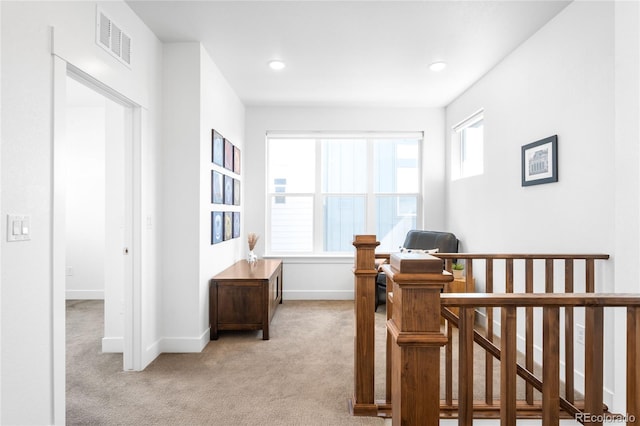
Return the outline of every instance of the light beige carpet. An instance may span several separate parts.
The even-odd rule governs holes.
[[[188,354],[163,354],[142,372],[122,372],[122,355],[100,353],[103,324],[103,305],[101,301],[68,301],[67,309],[67,424],[74,425],[261,425],[385,425],[382,419],[350,416],[346,401],[353,393],[353,352],[354,318],[352,301],[286,301],[278,308],[271,325],[271,340],[261,341],[261,332],[221,332],[219,340],[210,342],[202,353]],[[384,312],[376,314],[384,326]]]
[[[122,355],[100,353],[103,324],[103,301],[67,301],[67,423],[71,425],[251,425],[304,425],[384,425],[383,419],[349,416],[346,402],[353,394],[354,311],[352,301],[285,301],[276,312],[271,325],[271,340],[261,340],[261,331],[235,332],[221,332],[219,340],[210,342],[201,354],[162,354],[142,372],[122,372]],[[386,313],[383,305],[376,314],[376,399],[384,399]],[[484,356],[482,350],[475,346],[474,399],[481,400],[484,394]],[[457,334],[454,339],[454,399],[457,399]],[[495,361],[494,390],[499,393],[499,364]],[[519,379],[519,398],[523,396],[523,382]],[[444,371],[444,356],[441,365],[441,378]],[[440,397],[444,399],[444,385]]]

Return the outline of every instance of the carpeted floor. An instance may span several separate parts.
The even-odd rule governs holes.
[[[246,426],[385,425],[384,419],[349,416],[347,402],[353,392],[354,313],[352,301],[285,301],[276,312],[270,328],[271,338],[268,342],[261,339],[261,331],[235,332],[221,332],[219,340],[210,342],[202,353],[184,354],[162,354],[142,372],[122,372],[122,354],[102,354],[101,341],[103,330],[103,301],[67,301],[67,423],[71,425],[202,425]],[[376,314],[376,399],[384,400],[386,311],[382,308]],[[484,385],[484,354],[477,348],[474,352],[474,399],[482,400]],[[457,335],[454,335],[454,366],[453,395],[457,397]],[[495,361],[494,389],[499,390],[499,364]],[[522,399],[524,392],[522,381],[518,378],[518,396]],[[441,383],[444,370],[444,358],[441,363]],[[445,386],[441,385],[441,399]]]
[[[352,301],[285,301],[279,308],[272,321],[270,341],[261,341],[261,332],[222,332],[218,341],[210,342],[201,354],[162,354],[142,372],[123,372],[121,354],[101,354],[101,341],[103,326],[103,301],[67,301],[67,424],[72,425],[268,425],[304,426],[321,425],[385,425],[384,419],[349,416],[347,402],[353,391],[353,348],[354,318]],[[381,349],[376,363],[379,367],[378,394],[383,397],[383,345],[377,345]],[[384,309],[376,314],[378,338],[384,338]]]

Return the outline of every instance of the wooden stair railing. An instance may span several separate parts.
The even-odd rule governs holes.
[[[380,244],[376,240],[375,235],[355,235],[353,244],[356,248],[356,252],[353,272],[354,278],[356,336],[354,344],[354,396],[348,401],[351,414],[365,416],[376,416],[378,412],[378,407],[374,400],[375,322],[375,281],[377,273],[375,265],[375,248]]]
[[[501,360],[501,349],[491,341],[481,334],[478,330],[473,330],[473,341],[477,344],[490,355],[497,360]],[[530,371],[520,363],[516,363],[516,374],[539,392],[543,392],[543,382],[539,379]],[[448,307],[442,306],[441,315],[455,327],[459,328],[459,317],[451,311]],[[573,401],[570,402],[564,398],[559,398],[560,407],[568,413],[574,418],[579,411],[573,405]],[[445,406],[441,406],[441,410],[450,411],[454,406],[457,413],[458,408],[449,402]],[[485,408],[487,409],[493,405],[492,403],[487,403],[485,398]],[[537,410],[537,408],[530,411],[534,414]],[[523,411],[523,406],[521,406],[519,411]],[[533,402],[527,404],[533,406]]]
[[[627,413],[638,418],[640,407],[640,295],[595,294],[595,260],[607,259],[608,255],[500,254],[439,253],[445,261],[446,270],[450,271],[453,259],[465,260],[467,294],[444,294],[438,299],[443,305],[435,304],[427,291],[414,292],[417,296],[411,303],[413,312],[441,310],[446,319],[445,376],[445,398],[440,403],[440,416],[445,418],[458,417],[460,424],[471,424],[473,417],[501,417],[503,424],[515,424],[515,417],[541,417],[544,424],[556,424],[561,416],[569,417],[586,412],[596,415],[607,409],[602,403],[602,353],[603,307],[624,306],[628,309],[627,350]],[[402,365],[391,367],[394,352],[398,358],[398,335],[406,346],[440,346],[443,342],[436,331],[426,338],[419,333],[402,334],[394,325],[400,321],[392,321],[394,309],[393,280],[388,281],[387,325],[387,375],[385,400],[373,401],[374,357],[373,326],[374,322],[375,262],[373,251],[377,244],[375,236],[355,236],[356,255],[355,276],[356,317],[354,395],[349,403],[353,415],[393,416],[393,424],[437,424],[437,418],[407,420],[406,413],[398,414],[405,407],[396,407],[397,393],[407,389],[399,379],[402,369],[414,369],[410,358],[403,358]],[[584,306],[586,312],[585,353],[586,389],[584,402],[577,401],[573,376],[574,349],[573,345],[574,307]],[[547,349],[543,356],[543,364],[547,365],[541,380],[534,375],[533,339],[534,333],[534,306],[543,309],[543,344]],[[474,339],[486,352],[485,383],[484,400],[480,406],[473,399],[473,361]],[[453,400],[452,357],[451,335],[454,327],[459,327],[460,359],[467,359],[465,370],[459,370],[458,382],[461,391],[458,400]],[[519,306],[525,310],[525,365],[517,361],[516,334],[516,319]],[[566,391],[562,398],[559,392],[560,383],[558,349],[560,345],[559,316],[564,311],[565,326],[564,335],[566,373],[563,382]],[[474,294],[474,261],[485,262],[484,289],[488,294]],[[413,277],[409,287],[418,288],[425,283],[432,288],[451,279],[445,270],[442,277]],[[501,395],[498,401],[494,400],[492,359],[501,359]],[[501,330],[500,349],[494,343],[493,310],[501,306]],[[515,375],[525,378],[525,404],[515,401]],[[482,333],[474,328],[476,308],[486,308],[486,325]],[[504,261],[504,295],[491,294],[503,285],[493,279],[500,274],[495,265]],[[554,265],[557,261],[564,264],[564,286],[555,285]],[[424,398],[439,398],[439,392],[432,389],[427,393],[409,398],[416,404],[427,402]],[[541,261],[544,266],[544,289],[537,288],[534,276]],[[584,294],[575,294],[574,280],[584,275],[584,286],[577,286]],[[517,276],[520,260],[524,261],[524,279]],[[534,401],[534,389],[542,392],[542,402]],[[460,307],[460,318],[449,311],[449,307]],[[574,267],[576,262],[585,262],[584,272]],[[393,277],[395,272],[386,266],[387,275]],[[407,301],[409,293],[397,297]],[[553,294],[556,289],[570,294]],[[395,315],[407,315],[404,308]],[[403,303],[398,299],[396,309]]]
[[[557,291],[568,293],[578,292],[593,293],[595,289],[596,260],[605,260],[610,257],[605,254],[488,254],[466,253],[441,253],[437,255],[445,260],[445,268],[450,271],[453,260],[465,263],[466,277],[466,290],[469,294],[478,290],[474,288],[474,282],[479,283],[480,290],[492,294],[497,287],[506,293],[553,293]],[[565,398],[568,403],[575,402],[574,367],[575,352],[574,347],[574,309],[568,306],[564,311],[564,353],[565,375],[563,383],[566,390]],[[525,307],[525,355],[524,369],[534,371],[534,316],[532,307]],[[447,321],[447,334],[450,340],[446,350],[445,401],[442,408],[454,411],[451,382],[452,378],[452,364],[451,339],[453,322]],[[493,356],[488,351],[485,355],[485,376],[484,405],[489,408],[495,407],[493,383]],[[492,308],[486,308],[484,335],[491,342],[494,337],[494,313]],[[538,390],[533,381],[525,380],[525,399],[527,405],[534,406],[534,389]],[[480,271],[474,272],[479,264],[484,266],[484,274]],[[556,269],[563,269],[564,273],[557,274]],[[562,268],[556,268],[558,262]],[[583,264],[583,268],[578,267]]]
[[[473,345],[475,331],[470,320],[476,307],[502,308],[501,335],[501,347],[499,351],[485,340],[484,345],[493,356],[499,356],[501,363],[501,387],[499,407],[502,425],[514,425],[518,416],[515,383],[516,374],[528,377],[542,393],[542,425],[558,425],[562,410],[583,424],[601,424],[604,413],[603,394],[603,308],[627,307],[627,409],[624,417],[629,425],[640,419],[640,396],[637,391],[640,380],[640,296],[636,294],[531,294],[448,294],[441,295],[442,308],[460,307],[460,318],[467,318],[466,322],[460,321],[460,346]],[[559,349],[560,330],[559,323],[560,309],[584,307],[586,312],[585,391],[584,405],[560,398]],[[528,369],[518,365],[516,357],[516,308],[539,307],[543,309],[543,379],[538,381]],[[463,359],[461,350],[460,369],[459,374],[460,387],[473,387],[473,354]],[[461,398],[458,407],[458,417],[462,424],[471,424],[466,420],[474,417],[474,406]],[[445,317],[455,322],[455,315],[446,310]]]

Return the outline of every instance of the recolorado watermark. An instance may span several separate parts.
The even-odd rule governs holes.
[[[582,423],[636,423],[636,418],[634,415],[624,414],[613,414],[609,413],[603,414],[598,414],[584,413],[580,412],[575,414],[575,420]]]

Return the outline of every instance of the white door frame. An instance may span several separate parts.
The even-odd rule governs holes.
[[[65,298],[66,240],[65,233],[66,167],[67,147],[65,134],[66,122],[66,80],[69,74],[86,85],[124,106],[130,111],[127,118],[131,135],[125,142],[125,238],[128,255],[125,256],[124,321],[123,369],[137,371],[142,370],[141,283],[141,128],[141,107],[56,55],[53,55],[53,135],[52,152],[53,156],[52,227],[52,276],[53,380],[53,416],[55,424],[65,424],[66,399],[65,360],[65,319],[66,313]]]

